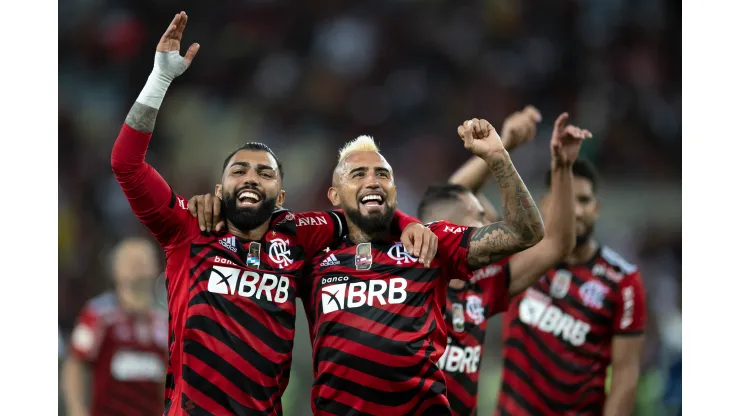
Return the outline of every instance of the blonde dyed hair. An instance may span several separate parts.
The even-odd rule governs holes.
[[[342,162],[348,155],[354,152],[361,151],[374,151],[379,153],[379,148],[376,143],[372,136],[365,135],[361,135],[351,141],[347,143],[340,149],[339,153],[338,162]]]

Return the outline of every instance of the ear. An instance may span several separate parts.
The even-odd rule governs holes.
[[[327,196],[332,205],[336,207],[340,206],[340,201],[339,194],[337,188],[333,187],[330,187],[328,191]]]
[[[285,199],[285,190],[280,190],[280,191],[276,199],[276,208],[280,208],[283,206]]]
[[[219,199],[223,199],[222,194],[222,184],[216,184],[215,187],[215,197],[216,195]]]

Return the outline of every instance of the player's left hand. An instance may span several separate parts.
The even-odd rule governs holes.
[[[431,230],[420,223],[414,223],[407,226],[403,231],[401,237],[401,242],[404,246],[407,252],[418,259],[425,267],[429,267],[432,260],[436,255],[438,242],[438,238]]]
[[[551,141],[551,154],[553,162],[556,166],[569,166],[573,164],[577,158],[579,154],[581,146],[584,140],[592,138],[592,135],[590,131],[568,124],[569,113],[562,113],[557,119],[554,126]]]
[[[535,137],[537,129],[537,125],[541,120],[541,113],[533,106],[529,105],[522,110],[511,114],[504,120],[501,135],[501,140],[506,150],[510,153],[520,145],[529,142]]]
[[[188,210],[192,216],[198,218],[198,220],[201,231],[211,232],[214,231],[218,233],[226,229],[226,225],[221,215],[221,199],[214,195],[210,194],[193,196],[188,202]]]

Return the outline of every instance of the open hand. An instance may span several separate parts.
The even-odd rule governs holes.
[[[407,252],[418,259],[425,267],[429,267],[431,262],[437,253],[438,238],[431,230],[420,223],[412,223],[403,230],[401,237],[401,242],[404,246]]]
[[[188,17],[184,11],[177,14],[161,38],[156,48],[155,63],[155,69],[158,70],[165,76],[172,79],[182,74],[191,64],[200,47],[199,43],[193,43],[188,49],[184,57],[180,55],[181,41]]]

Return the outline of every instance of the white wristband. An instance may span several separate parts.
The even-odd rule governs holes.
[[[163,101],[166,92],[171,83],[174,78],[169,77],[164,74],[155,66],[139,96],[135,101],[155,109],[159,109]]]

